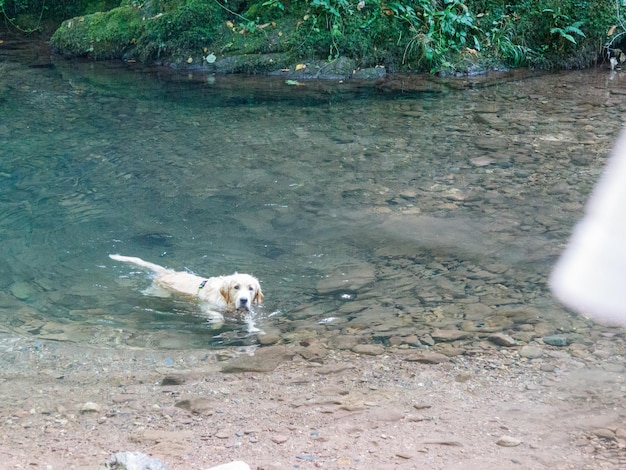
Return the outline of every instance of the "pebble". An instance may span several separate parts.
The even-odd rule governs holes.
[[[258,340],[260,345],[265,346],[266,346],[278,343],[281,339],[281,337],[279,333],[273,332],[267,332],[266,334],[262,334],[258,335]]]
[[[511,336],[501,333],[496,333],[489,336],[488,339],[495,344],[502,346],[508,347],[512,347],[516,345],[516,341]]]
[[[99,404],[92,402],[86,402],[80,406],[80,412],[83,413],[101,412],[101,407]]]
[[[468,332],[458,330],[448,329],[437,329],[432,332],[430,336],[436,341],[448,342],[466,338],[469,336]]]
[[[281,444],[285,443],[288,439],[288,436],[281,434],[276,434],[270,437],[271,441],[277,444]]]
[[[435,364],[450,361],[449,357],[443,354],[429,351],[422,352],[418,352],[413,354],[408,355],[402,359],[406,361],[412,362],[416,362],[430,364]]]
[[[561,347],[569,345],[568,344],[568,340],[566,337],[557,335],[550,335],[552,336],[547,336],[543,337],[543,342],[549,345]]]
[[[227,373],[256,372],[272,372],[279,364],[285,360],[293,358],[295,354],[292,350],[284,346],[268,346],[256,350],[253,356],[245,355],[238,356],[228,360],[222,366],[222,372]]]
[[[185,379],[183,376],[171,375],[166,375],[161,381],[161,386],[170,386],[181,385],[185,383]]]
[[[503,436],[495,443],[498,445],[504,447],[514,447],[519,446],[522,442],[521,440],[508,436]]]
[[[601,439],[608,440],[614,440],[616,436],[614,432],[608,429],[604,428],[599,428],[592,431],[592,434]]]
[[[375,356],[383,354],[385,350],[384,346],[377,344],[358,344],[352,348],[352,351],[358,354],[362,354],[366,355]]]
[[[391,408],[380,408],[378,409],[370,410],[367,415],[370,419],[374,421],[391,422],[396,422],[400,421],[404,418],[405,414],[400,410],[395,409]]]
[[[215,405],[209,400],[201,397],[196,397],[198,398],[186,399],[175,403],[175,407],[184,409],[188,411],[193,414],[203,414],[208,415],[212,414]]]
[[[531,359],[539,358],[540,357],[544,354],[544,350],[542,348],[534,346],[526,345],[521,348],[519,352],[519,355],[526,358]]]
[[[14,282],[10,287],[10,291],[13,296],[20,300],[26,300],[34,294],[35,292],[33,288],[28,282]]]
[[[464,317],[469,320],[481,320],[487,317],[493,313],[492,307],[486,305],[481,303],[474,303],[464,306]]]

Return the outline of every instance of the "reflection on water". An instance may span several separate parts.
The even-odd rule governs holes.
[[[199,315],[197,307],[182,300],[141,296],[150,279],[108,259],[109,252],[137,256],[177,269],[188,269],[206,276],[248,271],[261,279],[267,300],[259,313],[262,328],[279,330],[285,339],[373,327],[372,338],[387,338],[425,327],[461,327],[466,331],[496,323],[502,329],[546,321],[561,331],[580,331],[585,324],[562,309],[547,292],[546,278],[596,179],[619,127],[624,107],[622,77],[603,71],[577,72],[470,86],[464,89],[433,82],[415,91],[382,91],[371,86],[313,83],[291,88],[278,79],[174,76],[101,64],[54,61],[40,51],[15,53],[5,49],[0,56],[0,179],[2,256],[0,283],[0,329],[55,339],[160,348],[256,343],[238,324],[213,331]]]

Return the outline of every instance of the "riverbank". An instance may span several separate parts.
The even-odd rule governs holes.
[[[80,8],[74,5],[49,9],[33,1],[3,4],[5,27],[28,32],[46,31],[55,49],[65,56],[131,60],[150,65],[161,63],[180,68],[191,67],[229,73],[264,73],[293,69],[316,76],[319,71],[341,64],[367,76],[384,69],[388,72],[423,72],[444,74],[467,73],[474,74],[493,69],[528,67],[543,69],[585,68],[606,61],[612,56],[620,63],[625,59],[621,53],[622,26],[620,6],[609,0],[597,0],[582,7],[578,2],[546,0],[538,3],[521,0],[507,4],[481,0],[452,0],[444,2],[390,3],[378,1],[351,3],[331,0],[320,2],[242,1],[231,3],[202,0],[125,1],[121,2],[87,2]]]
[[[256,469],[326,468],[349,469],[469,469],[494,470],[504,468],[545,469],[619,469],[626,465],[624,404],[624,332],[607,329],[593,346],[561,348],[538,344],[533,352],[526,347],[501,348],[485,343],[482,353],[426,360],[413,350],[392,348],[363,354],[327,349],[323,343],[232,351],[157,351],[97,348],[5,336],[0,341],[2,366],[0,413],[3,425],[0,455],[4,468],[95,469],[117,451],[139,451],[162,460],[170,470],[204,469],[233,460],[243,460]],[[233,363],[240,364],[237,372],[223,373]],[[306,352],[319,351],[313,358]]]

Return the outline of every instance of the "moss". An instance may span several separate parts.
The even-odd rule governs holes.
[[[63,22],[51,38],[51,44],[62,54],[74,56],[88,56],[98,59],[109,59],[122,57],[125,52],[131,48],[143,31],[143,20],[139,9],[129,6],[116,8],[104,13],[97,13],[71,19]]]
[[[224,22],[224,12],[216,3],[199,0],[188,0],[180,3],[176,9],[170,2],[165,9],[154,16],[146,19],[144,30],[135,45],[132,52],[142,60],[152,60],[164,57],[180,58],[201,53],[215,40],[218,31]]]
[[[224,23],[224,10],[215,3],[199,0],[180,0],[172,2],[146,1],[141,2],[128,0],[119,7],[104,13],[97,13],[74,18],[63,22],[51,39],[51,45],[62,54],[74,56],[87,56],[99,59],[108,59],[135,56],[144,61],[149,61],[165,57],[181,60],[187,56],[200,53],[215,40],[217,32]]]

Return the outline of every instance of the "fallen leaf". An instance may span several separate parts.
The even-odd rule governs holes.
[[[297,64],[295,68],[296,71],[302,70],[306,68],[306,64]]]

